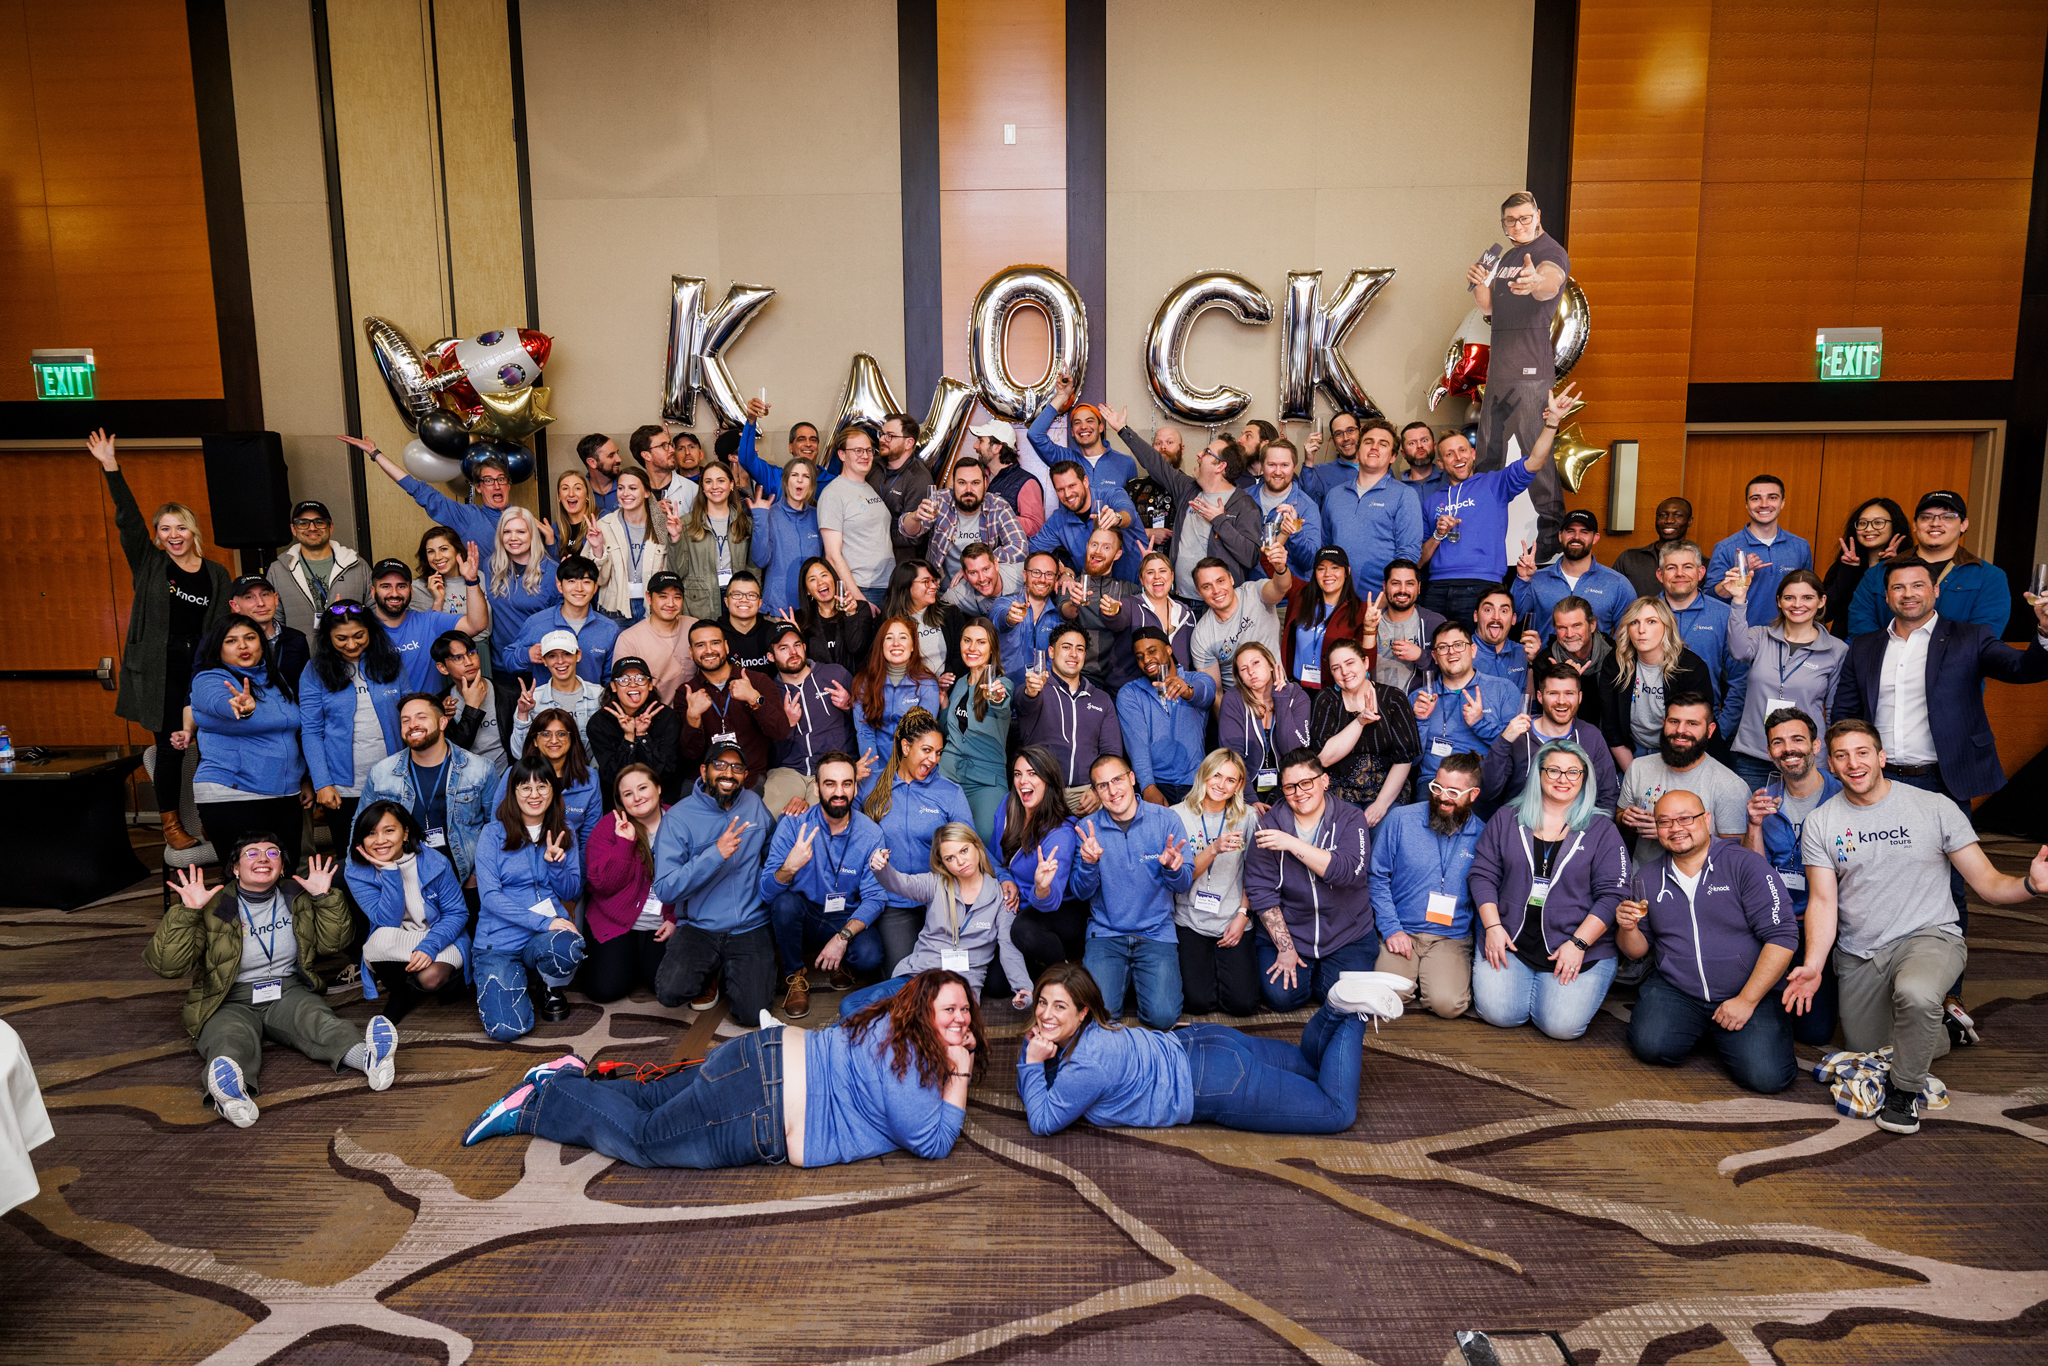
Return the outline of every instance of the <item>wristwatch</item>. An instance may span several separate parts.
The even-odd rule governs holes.
[[[1575,933],[1568,937],[1568,941],[1580,948],[1582,952],[1590,950],[1590,944],[1582,939]]]

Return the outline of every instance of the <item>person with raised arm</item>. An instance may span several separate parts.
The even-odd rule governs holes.
[[[1081,466],[1090,485],[1104,493],[1122,493],[1129,482],[1140,477],[1140,466],[1132,457],[1107,446],[1106,434],[1115,430],[1134,453],[1152,450],[1125,426],[1126,409],[1107,409],[1091,403],[1075,403],[1076,387],[1073,375],[1064,369],[1056,378],[1054,393],[1029,424],[1027,440],[1048,468],[1070,461]],[[1063,411],[1068,417],[1068,432],[1074,445],[1063,445],[1050,438],[1050,427]]]
[[[680,750],[685,770],[701,766],[713,746],[723,743],[736,743],[746,756],[746,768],[758,789],[773,759],[773,745],[788,738],[790,723],[779,689],[768,674],[742,669],[731,660],[724,631],[715,620],[698,620],[689,630],[689,643],[697,671],[697,679],[685,685],[680,700],[684,714]]]
[[[1068,882],[1073,895],[1089,899],[1090,917],[1084,960],[1115,1014],[1121,1015],[1127,986],[1135,989],[1139,1019],[1153,1029],[1171,1028],[1183,1006],[1173,899],[1192,885],[1193,875],[1179,818],[1166,809],[1142,801],[1129,763],[1118,753],[1105,753],[1095,760],[1089,772],[1100,810],[1080,822],[1075,866]]]
[[[1077,624],[1067,623],[1053,630],[1048,657],[1050,668],[1033,667],[1026,670],[1022,697],[1017,706],[1023,744],[1045,747],[1060,763],[1069,808],[1081,816],[1098,810],[1097,796],[1087,776],[1098,756],[1123,753],[1124,740],[1114,698],[1107,691],[1084,678],[1088,633]]]
[[[1727,635],[1730,655],[1748,665],[1747,685],[1740,722],[1730,744],[1730,765],[1752,791],[1773,777],[1764,724],[1769,715],[1794,707],[1825,723],[1833,718],[1836,688],[1847,659],[1848,643],[1822,630],[1822,581],[1808,569],[1797,569],[1776,575],[1777,616],[1764,626],[1753,625],[1745,609],[1748,595],[1756,586],[1746,565],[1731,566],[1722,586],[1733,607]]]
[[[1082,960],[1088,923],[1088,904],[1067,895],[1079,836],[1067,806],[1057,760],[1042,747],[1025,746],[1012,763],[1010,792],[997,813],[991,847],[1020,889],[1020,903],[1011,936],[1034,976],[1053,963]]]
[[[1144,627],[1133,633],[1132,648],[1143,676],[1124,684],[1115,697],[1119,726],[1145,801],[1166,807],[1186,797],[1204,755],[1203,736],[1214,704],[1214,682],[1202,673],[1182,676],[1175,667],[1170,646],[1158,628]]]
[[[1498,678],[1478,673],[1473,664],[1473,631],[1461,621],[1447,618],[1434,629],[1430,644],[1438,678],[1413,690],[1410,701],[1422,748],[1415,775],[1422,784],[1432,779],[1438,762],[1456,752],[1484,754],[1512,717],[1524,711],[1521,689]]]
[[[1596,809],[1611,816],[1616,811],[1620,782],[1611,753],[1598,726],[1580,716],[1585,684],[1580,672],[1570,666],[1539,658],[1532,671],[1537,712],[1513,716],[1482,757],[1480,815],[1487,819],[1506,801],[1523,791],[1537,751],[1551,741],[1569,739],[1580,745],[1589,754],[1594,781]]]
[[[1013,711],[1013,693],[1003,670],[996,627],[984,616],[967,622],[958,635],[957,648],[964,669],[952,683],[940,720],[950,728],[947,745],[941,757],[940,772],[960,786],[974,815],[974,827],[986,842],[992,842],[999,810],[1008,795],[1006,751]]]
[[[1318,693],[1311,710],[1308,742],[1330,779],[1330,790],[1345,801],[1362,809],[1368,825],[1376,827],[1403,798],[1410,774],[1423,753],[1421,734],[1410,703],[1396,689],[1372,679],[1369,654],[1354,642],[1342,641],[1329,647],[1331,686]]]
[[[1172,806],[1187,836],[1193,879],[1187,891],[1176,895],[1174,915],[1185,1011],[1193,1016],[1221,1012],[1247,1017],[1260,1009],[1259,964],[1251,914],[1245,902],[1242,873],[1244,857],[1259,822],[1259,812],[1247,804],[1248,776],[1244,758],[1226,747],[1213,751],[1202,760],[1186,798]]]
[[[1430,577],[1421,602],[1447,619],[1469,622],[1480,598],[1502,581],[1508,570],[1506,542],[1509,503],[1551,468],[1551,454],[1559,424],[1580,400],[1577,390],[1567,385],[1541,407],[1541,428],[1522,457],[1509,465],[1474,474],[1476,451],[1462,435],[1454,433],[1441,440],[1438,454],[1449,482],[1423,504],[1424,524],[1430,529],[1417,558]],[[1540,541],[1556,533],[1542,531],[1539,508],[1539,559],[1548,554]],[[1551,524],[1562,515],[1561,494]]]
[[[230,615],[208,631],[198,650],[211,664],[192,679],[190,705],[200,758],[193,775],[193,794],[203,829],[216,848],[231,846],[241,833],[252,830],[283,830],[293,852],[297,850],[302,808],[310,808],[314,799],[302,750],[302,713],[279,683],[263,646],[260,626],[246,617]]]
[[[528,989],[528,972],[539,975],[544,989],[537,1017],[550,1023],[568,1019],[571,1009],[564,993],[584,959],[587,947],[572,918],[572,907],[583,892],[583,859],[564,807],[560,779],[544,757],[523,757],[508,770],[503,797],[479,841],[477,871],[480,904],[474,948],[478,1011],[486,1034],[502,1042],[522,1037],[536,1026],[536,1010]]]
[[[1281,758],[1281,802],[1264,813],[1244,861],[1245,899],[1259,921],[1258,948],[1262,995],[1269,1009],[1287,1011],[1322,1002],[1344,971],[1370,971],[1378,948],[1369,890],[1371,834],[1364,811],[1329,794],[1329,778],[1314,751],[1303,746]]]
[[[890,979],[851,993],[842,1004],[843,1013],[853,1014],[868,1004],[900,992],[916,974],[937,967],[962,974],[979,1001],[990,964],[1000,958],[1007,981],[1028,984],[1023,960],[1012,939],[1016,898],[1007,894],[985,847],[970,826],[949,822],[934,834],[928,872],[900,872],[891,867],[888,847],[878,847],[870,856],[869,867],[882,887],[892,896],[924,900],[927,906],[923,927],[910,954],[895,964]],[[1030,1002],[1029,985],[1013,985],[1011,1005],[1019,1010]]]
[[[421,609],[414,605],[414,590],[408,565],[400,559],[380,559],[368,572],[370,596],[368,603],[398,657],[403,670],[406,691],[424,690],[434,679],[431,644],[448,630],[461,631],[473,640],[488,633],[493,621],[480,576],[480,550],[472,543],[454,567],[461,583],[463,611]]]

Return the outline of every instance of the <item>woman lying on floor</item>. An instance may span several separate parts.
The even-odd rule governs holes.
[[[1170,1127],[1205,1120],[1236,1130],[1293,1134],[1341,1132],[1357,1118],[1365,1018],[1324,1003],[1306,1025],[1299,1046],[1214,1024],[1196,1023],[1165,1032],[1113,1023],[1094,978],[1078,963],[1051,966],[1036,982],[1034,1021],[1019,1056],[1018,1084],[1033,1134],[1049,1136],[1084,1118],[1095,1126]]]
[[[901,1148],[931,1160],[947,1156],[963,1125],[968,1084],[984,1069],[985,1036],[967,981],[955,972],[932,970],[915,975],[901,991],[820,1032],[771,1025],[718,1045],[703,1062],[644,1085],[627,1072],[619,1081],[587,1078],[583,1060],[572,1054],[532,1068],[514,1090],[487,1109],[462,1139],[466,1147],[499,1135],[526,1134],[591,1148],[639,1167],[711,1168],[785,1162],[793,1166],[822,1166],[874,1157]]]

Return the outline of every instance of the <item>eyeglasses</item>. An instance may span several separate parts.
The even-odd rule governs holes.
[[[1916,520],[1941,523],[1952,522],[1960,522],[1962,519],[1959,514],[1949,510],[1930,509],[1917,514]]]
[[[253,844],[244,847],[241,851],[241,856],[248,856],[253,855],[260,858],[275,860],[281,859],[281,853],[278,847],[274,845],[259,845]]]
[[[1545,765],[1539,770],[1543,777],[1555,779],[1578,779],[1583,778],[1585,771],[1582,767],[1568,766]]]
[[[1878,531],[1890,529],[1891,522],[1888,517],[1858,519],[1854,524],[1855,531]]]
[[[744,773],[748,770],[745,762],[736,762],[720,760],[711,762],[709,766],[714,772],[723,773]]]
[[[1704,818],[1705,812],[1692,813],[1692,814],[1669,817],[1654,817],[1654,827],[1659,830],[1674,830],[1688,826]]]
[[[1307,796],[1314,790],[1316,782],[1324,775],[1317,774],[1307,779],[1281,785],[1283,793],[1290,796]]]
[[[1516,215],[1504,215],[1502,221],[1504,225],[1509,227],[1526,226],[1533,224],[1537,221],[1537,215],[1533,213]]]
[[[1451,641],[1436,643],[1432,648],[1434,652],[1448,655],[1461,653],[1471,648],[1469,642]]]
[[[1432,782],[1427,785],[1431,794],[1445,800],[1456,800],[1476,792],[1477,788],[1451,788]]]
[[[509,480],[503,476],[486,474],[475,481],[476,487],[509,487]]]
[[[311,529],[331,525],[330,519],[315,517],[294,518],[289,525],[296,529]]]
[[[1092,786],[1096,791],[1106,793],[1111,792],[1119,787],[1133,782],[1133,775],[1127,772],[1123,774],[1116,775],[1109,779],[1093,782]]]

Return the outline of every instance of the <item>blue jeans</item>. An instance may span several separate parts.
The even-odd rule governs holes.
[[[566,1076],[540,1085],[532,1101],[519,1113],[516,1131],[589,1148],[639,1167],[719,1168],[786,1161],[781,1028],[771,1028],[743,1035],[717,1046],[702,1063],[645,1085],[633,1080],[597,1080]]]
[[[768,905],[777,955],[782,973],[787,976],[809,967],[812,960],[808,953],[810,944],[821,944],[837,934],[853,916],[853,911],[833,917],[826,914],[823,906],[792,888],[781,892]],[[883,952],[882,940],[875,926],[869,923],[848,943],[841,965],[848,971],[862,975],[874,972],[882,966]]]
[[[1516,1027],[1533,1021],[1544,1034],[1557,1039],[1576,1039],[1583,1035],[1603,1001],[1619,965],[1617,957],[1586,965],[1570,985],[1560,985],[1554,972],[1536,973],[1510,951],[1501,969],[1495,970],[1481,952],[1474,957],[1473,1002],[1478,1014],[1489,1023],[1500,1027]]]
[[[1238,1130],[1290,1134],[1332,1133],[1349,1129],[1355,1120],[1360,1086],[1365,1019],[1323,1006],[1305,1027],[1300,1045],[1248,1035],[1234,1028],[1213,1024],[1192,1024],[1172,1035],[1188,1051],[1193,1084],[1193,1117]]]
[[[911,979],[908,974],[889,978],[871,985],[848,993],[842,1000],[840,1006],[840,1019],[845,1019],[869,1004],[892,997],[903,989]]]
[[[1084,949],[1083,964],[1098,983],[1112,1019],[1121,1018],[1128,986],[1135,984],[1139,1019],[1147,1028],[1170,1030],[1178,1020],[1183,1002],[1177,941],[1162,942],[1131,935],[1089,936]]]
[[[1729,1031],[1713,1021],[1715,1006],[1680,990],[1655,970],[1643,981],[1628,1030],[1629,1047],[1641,1061],[1673,1067],[1683,1063],[1703,1037],[1710,1037],[1737,1085],[1762,1094],[1775,1094],[1790,1086],[1798,1073],[1790,1018],[1784,1012],[1777,989],[1771,991],[1739,1031]]]
[[[581,934],[567,930],[536,930],[518,951],[475,948],[473,956],[479,1014],[487,1036],[502,1041],[519,1038],[534,1029],[535,1019],[527,981],[528,970],[536,971],[547,986],[560,987],[570,984],[586,953]]]
[[[1776,766],[1766,759],[1762,759],[1737,751],[1731,751],[1728,764],[1752,793],[1766,786],[1777,774]]]
[[[1279,1012],[1298,1010],[1311,1003],[1321,1004],[1341,972],[1374,970],[1378,955],[1377,935],[1369,935],[1317,958],[1302,955],[1302,963],[1296,974],[1294,987],[1288,987],[1270,973],[1278,958],[1277,949],[1261,927],[1257,937],[1261,995],[1269,1009]]]

